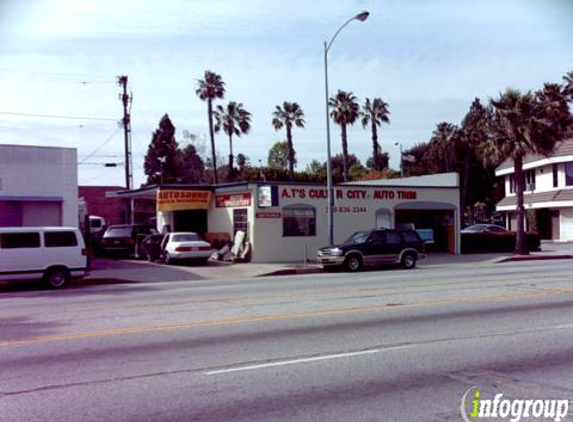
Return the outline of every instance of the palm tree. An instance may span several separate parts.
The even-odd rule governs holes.
[[[341,128],[341,134],[343,157],[343,176],[344,182],[349,182],[348,165],[347,126],[355,123],[359,116],[359,105],[356,98],[352,93],[339,90],[334,97],[329,98],[329,105],[332,109],[330,114],[336,124],[338,124]]]
[[[452,171],[451,161],[452,157],[448,152],[452,151],[455,143],[459,138],[459,130],[458,126],[447,122],[440,122],[437,126],[432,135],[430,142],[436,145],[439,152],[441,152],[444,163],[444,171],[448,172]]]
[[[294,172],[294,163],[295,165],[294,151],[292,139],[292,130],[293,124],[298,127],[303,128],[305,124],[304,113],[298,103],[284,101],[282,108],[277,105],[275,111],[272,113],[273,117],[272,124],[276,130],[280,130],[283,126],[286,127],[286,134],[288,149],[289,175],[291,181],[295,179]]]
[[[506,90],[497,100],[491,100],[494,110],[493,117],[491,121],[491,138],[485,143],[483,153],[485,159],[498,164],[503,160],[510,158],[513,162],[516,188],[517,227],[516,234],[516,254],[528,254],[525,233],[525,218],[524,199],[525,177],[523,169],[524,158],[528,154],[539,154],[547,156],[553,153],[558,143],[563,139],[564,130],[572,119],[563,96],[559,102],[553,98],[553,89],[546,85],[544,90],[534,94],[529,91],[525,93],[511,89]]]
[[[564,83],[563,89],[563,93],[569,101],[573,101],[573,71],[572,71],[570,72],[569,72],[563,77]]]
[[[232,139],[233,135],[240,136],[249,132],[251,127],[251,113],[244,109],[243,104],[232,101],[225,108],[219,104],[214,113],[216,121],[215,128],[215,132],[219,132],[221,129],[229,136],[229,150],[228,177],[229,182],[233,180],[234,171],[233,166],[233,148]]]
[[[460,140],[463,146],[464,155],[464,165],[460,203],[463,210],[467,206],[470,186],[470,169],[472,158],[476,156],[478,150],[481,143],[485,141],[487,137],[487,131],[489,119],[491,115],[491,107],[485,108],[481,103],[479,98],[475,98],[471,105],[469,110],[462,121],[460,135]]]
[[[225,92],[225,85],[220,75],[210,71],[205,71],[204,75],[204,79],[198,81],[198,85],[196,92],[200,99],[207,102],[208,108],[208,117],[212,157],[213,177],[214,184],[218,184],[216,157],[213,121],[213,99],[223,99]]]
[[[379,158],[380,152],[380,147],[378,141],[377,127],[384,123],[390,124],[389,115],[388,104],[379,98],[374,98],[371,102],[370,98],[366,98],[360,113],[362,125],[365,129],[370,124],[371,128],[373,152],[372,159],[372,170],[381,171],[382,169],[381,163]]]

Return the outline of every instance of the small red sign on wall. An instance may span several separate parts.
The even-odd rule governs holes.
[[[230,194],[216,195],[215,199],[216,207],[219,208],[244,207],[251,206],[251,194],[249,191],[248,193]]]
[[[260,211],[256,212],[256,218],[281,218],[281,212],[265,211]]]

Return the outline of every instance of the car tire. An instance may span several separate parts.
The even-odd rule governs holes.
[[[404,254],[403,255],[400,263],[402,268],[407,269],[411,269],[415,268],[416,264],[417,258],[415,254],[410,252],[408,252]]]
[[[356,272],[361,270],[363,262],[362,261],[362,257],[357,254],[353,254],[349,256],[345,260],[344,264],[345,268],[348,272]]]
[[[44,275],[44,280],[48,288],[53,289],[59,289],[65,287],[69,283],[70,279],[70,275],[67,268],[52,268],[47,270]]]
[[[168,252],[165,252],[164,258],[165,262],[165,264],[169,265],[173,264],[173,259],[169,254]]]

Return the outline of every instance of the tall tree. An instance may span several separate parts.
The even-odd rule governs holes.
[[[371,170],[375,172],[379,172],[383,170],[388,168],[389,164],[390,157],[388,152],[381,153],[379,150],[378,156],[375,163],[375,161],[373,157],[368,158],[366,163],[366,167],[371,169]],[[381,170],[376,170],[376,168],[378,168]]]
[[[293,125],[302,128],[305,126],[304,113],[302,109],[298,103],[285,101],[282,106],[283,107],[277,105],[275,111],[271,114],[273,115],[272,124],[276,131],[286,127],[286,139],[288,147],[289,176],[291,180],[295,179],[294,169],[295,163],[295,153],[292,138],[292,131]]]
[[[183,148],[178,150],[178,161],[180,180],[182,183],[193,184],[205,182],[205,166],[203,160],[197,151],[195,146],[193,144],[189,144]]]
[[[147,176],[147,184],[173,183],[177,181],[179,176],[178,155],[178,145],[175,139],[175,127],[166,113],[160,120],[158,128],[154,132],[144,162],[144,171]]]
[[[451,172],[453,167],[453,153],[456,141],[459,140],[459,129],[456,125],[446,122],[440,122],[437,126],[432,135],[430,142],[436,146],[441,159],[443,160],[445,173]]]
[[[361,122],[364,128],[370,125],[373,153],[370,168],[376,171],[382,171],[384,162],[380,158],[380,146],[378,140],[378,128],[383,123],[390,124],[388,104],[379,98],[375,98],[372,100],[366,98],[360,113],[361,118]],[[386,168],[388,164],[386,161]]]
[[[359,105],[355,96],[350,92],[339,90],[334,96],[329,99],[329,105],[331,109],[330,114],[334,122],[340,126],[341,130],[341,135],[343,159],[343,178],[344,182],[349,182],[349,176],[348,148],[347,127],[349,125],[353,125],[359,116]]]
[[[271,148],[268,153],[267,164],[269,168],[274,169],[282,169],[286,170],[289,168],[290,160],[290,152],[287,141],[277,141]],[[296,158],[296,151],[293,150],[293,155],[294,165],[297,161]]]
[[[479,149],[480,144],[486,140],[488,135],[489,120],[491,116],[491,107],[489,112],[481,103],[479,98],[475,98],[471,105],[469,110],[462,121],[459,139],[463,147],[463,171],[461,172],[462,180],[462,185],[460,202],[463,209],[469,205],[470,171],[471,164],[475,159],[476,154]]]
[[[553,88],[546,83],[545,89],[534,94],[529,91],[525,93],[512,89],[507,90],[497,99],[491,101],[494,108],[493,118],[491,122],[491,136],[484,146],[484,158],[495,161],[499,164],[503,160],[509,158],[513,160],[516,189],[517,227],[516,234],[516,245],[515,254],[528,254],[525,233],[525,218],[524,199],[525,177],[523,169],[524,158],[528,154],[539,154],[547,156],[553,153],[557,144],[564,138],[565,130],[571,126],[571,117],[564,96],[559,100],[554,97]]]
[[[205,71],[204,75],[204,79],[198,81],[196,92],[200,99],[207,102],[208,110],[208,116],[209,130],[211,146],[212,158],[211,158],[213,170],[213,181],[216,185],[218,183],[217,170],[217,165],[214,134],[213,115],[213,100],[223,98],[225,93],[225,85],[222,80],[221,76],[211,71]]]
[[[232,101],[224,108],[221,104],[217,106],[215,113],[216,124],[215,125],[215,132],[222,130],[229,136],[229,149],[228,174],[228,182],[233,181],[234,177],[233,158],[234,160],[232,139],[234,134],[239,137],[243,134],[247,134],[250,130],[251,126],[251,113],[244,109],[243,104]]]
[[[566,74],[563,78],[564,82],[563,89],[563,93],[566,97],[568,101],[572,101],[573,103],[573,71],[571,71]]]

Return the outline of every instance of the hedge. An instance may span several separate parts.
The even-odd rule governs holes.
[[[503,233],[461,233],[461,254],[474,253],[486,253],[509,252],[514,252],[516,245],[516,232],[505,232]],[[526,235],[526,243],[529,251],[540,251],[541,239],[540,234],[529,232]]]

